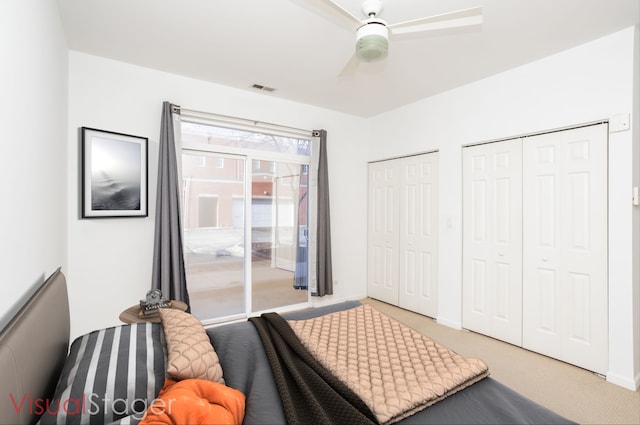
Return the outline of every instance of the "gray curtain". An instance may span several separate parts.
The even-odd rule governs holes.
[[[189,298],[186,283],[185,268],[182,243],[182,232],[180,202],[180,181],[178,171],[177,154],[174,127],[174,114],[180,114],[180,107],[165,101],[163,105],[160,134],[156,210],[155,235],[152,277],[152,288],[160,289],[163,294],[163,298],[182,301],[189,304]]]
[[[327,150],[326,146],[327,132],[324,130],[314,130],[313,135],[319,138],[318,181],[317,187],[318,191],[317,232],[317,291],[311,295],[318,296],[330,295],[333,294],[332,261],[331,250],[330,210],[329,195],[329,187],[327,163]]]

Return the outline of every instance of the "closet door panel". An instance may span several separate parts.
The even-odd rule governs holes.
[[[487,168],[490,153],[478,147],[464,149],[463,166],[464,179],[463,186],[463,280],[463,326],[468,329],[489,335],[491,334],[491,307],[486,303],[490,292],[488,281],[492,278],[488,275],[489,267],[491,242],[489,238],[492,223],[488,218],[491,213],[488,209],[491,202],[489,187],[490,175]]]
[[[524,167],[524,251],[523,280],[524,290],[523,343],[525,347],[603,374],[607,371],[608,356],[607,261],[607,126],[603,124],[526,138],[523,145]]]
[[[368,256],[368,294],[372,297],[394,305],[398,305],[398,275],[399,257],[398,253],[399,245],[397,234],[399,223],[399,165],[388,161],[374,163],[369,164],[369,206],[368,223],[369,227]]]
[[[523,201],[525,214],[524,221],[524,257],[523,264],[524,272],[523,285],[524,308],[523,324],[524,330],[523,341],[524,347],[558,358],[562,351],[562,317],[561,286],[558,281],[562,274],[560,228],[558,224],[562,219],[561,214],[562,192],[559,186],[562,176],[562,148],[556,145],[554,137],[539,138],[527,138],[523,147],[524,197]]]
[[[463,150],[463,327],[516,344],[521,345],[522,293],[522,249],[521,144],[520,139],[469,147]]]
[[[399,159],[401,178],[399,244],[400,267],[399,274],[399,306],[432,317],[437,317],[437,259],[438,247],[436,219],[437,215],[438,153],[430,153]]]

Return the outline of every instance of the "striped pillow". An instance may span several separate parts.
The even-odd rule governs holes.
[[[116,421],[124,423],[137,423],[142,417],[163,386],[166,370],[166,357],[162,327],[159,323],[142,323],[113,327],[92,332],[76,339],[72,344],[53,397],[49,404],[40,410],[46,410],[40,420],[42,424],[110,423]]]

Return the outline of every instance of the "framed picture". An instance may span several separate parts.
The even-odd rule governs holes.
[[[148,138],[95,129],[82,126],[81,130],[82,166],[82,218],[119,217],[148,217]]]

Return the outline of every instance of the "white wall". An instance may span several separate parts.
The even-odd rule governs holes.
[[[332,216],[334,279],[340,282],[334,288],[334,295],[315,301],[325,303],[366,296],[366,253],[363,248],[366,237],[366,159],[362,153],[366,141],[361,131],[367,124],[363,119],[244,90],[239,90],[72,51],[69,55],[68,203],[69,265],[68,274],[72,320],[72,337],[97,328],[119,324],[118,316],[121,311],[139,301],[150,287],[157,175],[158,144],[162,102],[166,100],[186,108],[281,124],[299,128],[327,130]],[[149,137],[149,195],[150,214],[149,218],[79,219],[79,146],[78,129],[83,126]]]
[[[438,149],[440,153],[440,237],[439,322],[455,327],[461,327],[461,256],[462,251],[461,214],[462,205],[461,172],[461,146],[469,144],[527,134],[606,119],[619,113],[633,113],[634,54],[639,49],[633,27],[567,51],[418,102],[373,118],[370,124],[371,135],[369,161],[401,155]],[[609,239],[609,311],[610,363],[608,379],[628,388],[636,388],[640,380],[637,321],[639,306],[634,293],[638,292],[638,275],[633,273],[633,263],[638,261],[637,230],[633,231],[633,217],[638,208],[631,205],[630,197],[633,185],[638,183],[631,173],[640,166],[639,157],[632,155],[634,143],[638,144],[638,127],[631,130],[609,134],[609,210],[610,216]],[[636,63],[635,76],[639,72]]]
[[[0,5],[0,64],[0,121],[2,129],[0,163],[0,192],[2,199],[0,210],[0,268],[3,272],[0,302],[0,328],[34,289],[59,266],[66,270],[66,173],[67,49],[56,2],[33,0],[1,0]]]

